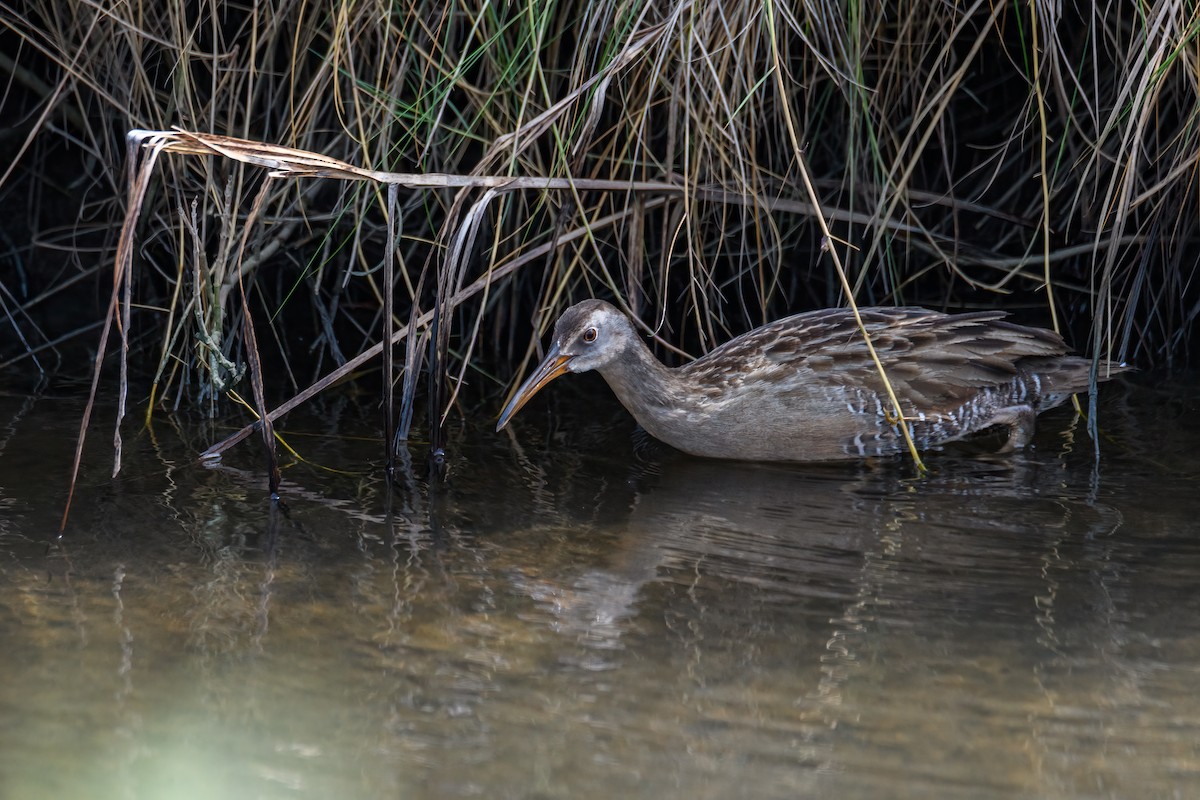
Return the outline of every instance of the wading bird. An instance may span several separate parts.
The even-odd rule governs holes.
[[[935,447],[996,425],[1009,428],[1005,451],[1024,447],[1033,435],[1036,414],[1064,403],[1074,393],[1087,391],[1091,361],[1070,354],[1060,336],[1052,331],[1007,322],[998,310],[949,314],[918,308],[862,308],[860,316],[898,399],[903,420],[897,417],[851,310],[827,309],[792,316],[745,333],[678,369],[665,367],[651,352],[624,314],[607,302],[589,299],[567,309],[556,323],[553,341],[544,360],[513,396],[498,420],[497,431],[544,385],[566,372],[598,371],[633,417],[652,436],[686,453],[703,457],[763,461],[829,461],[895,454],[907,449],[900,425],[906,424],[917,449]],[[1127,367],[1101,361],[1101,381]]]

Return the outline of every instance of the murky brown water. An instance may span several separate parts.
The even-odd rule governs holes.
[[[289,441],[308,461],[286,469],[287,516],[270,510],[256,450],[244,445],[215,467],[198,465],[193,455],[218,436],[200,425],[159,418],[152,431],[128,430],[123,476],[108,480],[110,415],[101,410],[65,547],[46,552],[61,506],[80,402],[62,392],[0,399],[0,796],[7,798],[748,797],[1189,797],[1200,792],[1200,429],[1195,383],[1168,391],[1139,375],[1103,395],[1104,461],[1095,472],[1089,444],[1066,410],[1043,419],[1035,451],[1001,459],[935,454],[930,478],[915,480],[903,464],[830,468],[705,463],[633,447],[628,420],[612,405],[569,418],[535,403],[516,421],[515,439],[480,428],[459,431],[450,481],[432,493],[421,479],[400,486],[389,503],[377,471],[374,408],[333,398],[288,422]]]

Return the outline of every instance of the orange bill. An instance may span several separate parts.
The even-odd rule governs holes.
[[[573,356],[561,354],[557,344],[554,344],[533,374],[521,385],[499,417],[496,430],[502,430],[514,415],[545,385],[569,370],[568,365]]]

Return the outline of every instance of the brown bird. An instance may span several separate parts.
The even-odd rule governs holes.
[[[544,360],[513,396],[498,420],[497,431],[540,389],[562,373],[597,370],[641,426],[654,437],[691,455],[738,460],[827,461],[896,454],[906,449],[904,437],[876,367],[850,309],[826,309],[788,317],[739,336],[691,363],[671,369],[661,363],[636,333],[628,317],[607,302],[588,299],[567,309],[556,323],[553,342]],[[860,308],[861,318],[899,401],[902,414],[917,447],[926,450],[998,424],[1010,429],[1005,451],[1023,447],[1032,437],[1036,415],[1087,389],[1091,361],[1069,354],[1061,337],[1052,331],[1009,323],[998,310],[951,314],[912,308]],[[1099,373],[1103,380],[1127,367],[1102,360]]]

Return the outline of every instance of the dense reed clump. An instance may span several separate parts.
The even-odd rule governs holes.
[[[256,395],[291,396],[376,346],[384,358],[361,362],[375,378],[381,363],[402,376],[396,436],[404,437],[423,369],[432,374],[430,403],[444,414],[467,377],[501,395],[501,384],[482,377],[494,363],[511,379],[529,367],[540,335],[570,301],[592,295],[617,298],[653,332],[694,354],[782,313],[847,302],[832,256],[839,256],[857,302],[949,308],[1012,305],[1069,330],[1080,348],[1149,366],[1187,359],[1196,316],[1200,57],[1196,4],[1177,0],[1096,6],[1055,3],[778,4],[699,2],[431,2],[91,4],[75,0],[34,0],[0,8],[6,93],[0,202],[6,363],[47,358],[61,336],[98,337],[122,221],[134,209],[117,323],[134,361],[155,378],[150,406],[186,404],[211,409],[257,373]],[[437,185],[280,174],[229,156],[163,153],[146,176],[141,206],[131,209],[127,131],[176,129],[272,143],[327,156],[369,171],[465,177]],[[558,184],[488,182],[484,176],[563,179]],[[56,310],[90,300],[85,317]]]

